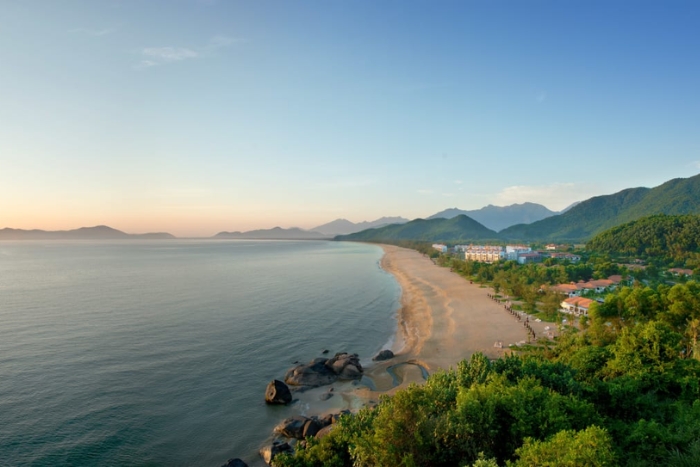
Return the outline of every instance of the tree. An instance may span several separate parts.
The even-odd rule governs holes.
[[[605,429],[596,426],[592,426],[580,431],[564,430],[559,432],[544,442],[527,437],[523,445],[515,451],[519,458],[515,463],[507,463],[512,467],[603,467],[616,465],[615,458],[612,447],[612,440]]]

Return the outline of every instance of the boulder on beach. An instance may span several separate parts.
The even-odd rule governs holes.
[[[285,376],[285,382],[290,385],[295,386],[316,387],[334,383],[338,379],[360,379],[362,375],[363,371],[358,355],[342,352],[329,359],[323,358],[316,358],[309,363],[304,365],[298,365],[288,370]]]
[[[319,430],[323,428],[317,420],[312,418],[307,421],[304,426],[303,431],[303,438],[315,436]]]
[[[225,464],[220,467],[248,467],[248,466],[244,461],[239,458],[233,458],[228,460],[226,464]]]
[[[281,453],[288,453],[293,454],[293,449],[289,444],[285,442],[281,443],[276,441],[271,444],[272,445],[267,445],[260,449],[259,453],[265,462],[270,465],[275,456]]]
[[[273,432],[288,438],[300,439],[304,439],[304,430],[305,426],[310,419],[299,415],[284,420],[275,427]]]
[[[269,404],[289,404],[292,400],[292,396],[291,392],[288,387],[284,382],[277,380],[272,380],[267,386],[265,393],[265,402]]]
[[[321,439],[326,436],[334,429],[334,425],[327,425],[320,430],[315,434],[316,439]]]
[[[371,360],[376,361],[382,361],[390,359],[394,357],[394,353],[390,350],[384,349],[386,350],[382,350]]]

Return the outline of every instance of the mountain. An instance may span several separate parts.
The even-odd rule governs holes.
[[[175,238],[172,234],[166,233],[130,234],[106,226],[96,226],[94,227],[85,227],[73,230],[61,231],[27,230],[6,228],[0,230],[0,240],[95,240],[130,239],[171,239]]]
[[[337,236],[335,240],[348,240],[382,242],[393,242],[405,240],[432,242],[460,243],[481,240],[496,239],[499,235],[494,231],[489,229],[471,218],[464,215],[459,215],[450,219],[441,218],[429,219],[418,219],[399,225],[395,224],[346,235]]]
[[[279,227],[269,229],[263,229],[244,232],[221,232],[212,237],[218,239],[248,239],[293,240],[302,240],[329,239],[333,237],[314,231],[308,231],[297,228],[284,229]]]
[[[598,234],[587,245],[587,249],[598,252],[635,257],[666,257],[679,262],[697,255],[700,251],[700,215],[680,215],[676,216],[662,214],[645,217],[614,227]]]
[[[516,225],[499,232],[500,237],[509,240],[576,241],[587,240],[606,229],[647,216],[658,214],[678,215],[687,214],[700,214],[700,174],[686,179],[680,178],[671,180],[655,188],[630,188],[611,195],[598,196],[581,202],[562,214],[544,219],[528,225]]]
[[[539,204],[526,202],[522,204],[516,204],[502,207],[489,205],[477,210],[466,211],[455,208],[447,209],[428,217],[428,219],[441,218],[451,218],[460,215],[465,215],[475,220],[490,229],[498,231],[517,224],[527,224],[558,214]]]
[[[395,224],[400,224],[408,222],[410,220],[400,217],[383,217],[370,222],[366,221],[358,223],[354,223],[345,219],[338,219],[314,228],[311,230],[313,231],[322,233],[328,235],[348,234],[358,232],[372,228],[378,228],[386,225]]]

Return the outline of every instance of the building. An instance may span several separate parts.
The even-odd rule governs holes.
[[[465,256],[465,260],[480,262],[491,263],[503,260],[506,257],[502,246],[475,245],[470,245],[464,250]]]
[[[668,272],[676,276],[691,276],[694,272],[690,269],[677,268],[673,268],[668,270]]]
[[[528,252],[526,253],[519,253],[516,260],[520,264],[524,264],[538,262],[541,260],[542,256],[537,252]]]
[[[588,316],[588,312],[592,303],[596,302],[593,300],[581,297],[570,297],[561,302],[561,311],[567,313],[572,314],[576,316]]]
[[[581,257],[580,256],[568,253],[551,253],[548,255],[552,258],[557,259],[568,260],[572,262],[576,262],[580,261]]]
[[[446,245],[442,244],[433,244],[432,247],[442,253],[447,253],[448,248]]]
[[[518,261],[519,255],[523,254],[527,254],[532,252],[531,248],[525,245],[507,245],[506,248],[505,256],[507,260]]]

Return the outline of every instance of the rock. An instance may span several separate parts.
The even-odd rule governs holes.
[[[313,419],[309,419],[304,426],[303,433],[303,438],[311,437],[315,436],[322,427],[317,421]]]
[[[278,454],[287,452],[288,453],[293,453],[293,449],[287,442],[283,443],[275,442],[272,444],[264,447],[259,450],[260,454],[268,465],[270,465],[272,461]]]
[[[339,378],[348,380],[359,379],[362,377],[362,371],[358,369],[355,365],[349,364],[344,367],[342,371],[339,375]]]
[[[371,360],[376,361],[382,361],[390,359],[394,357],[394,353],[390,350],[384,349],[386,350],[382,350]]]
[[[271,404],[289,404],[292,400],[292,396],[291,392],[288,387],[284,382],[277,380],[272,380],[268,385],[266,389],[265,395],[265,399],[266,403]]]
[[[327,349],[323,350],[322,354],[324,354],[324,355],[329,353],[329,351],[330,350]]]
[[[319,397],[320,400],[325,401],[331,398],[334,394],[331,392],[326,392],[328,393],[321,394]]]
[[[225,464],[220,467],[248,467],[248,465],[243,461],[239,458],[233,458],[228,460],[226,464]]]
[[[318,358],[305,365],[299,365],[289,370],[285,376],[285,382],[290,385],[297,386],[301,386],[316,387],[324,385],[331,384],[336,381],[337,375],[331,369],[326,366],[327,358]]]
[[[333,414],[328,414],[323,417],[324,418],[318,419],[318,423],[323,427],[327,426],[333,423]]]
[[[318,431],[315,435],[316,439],[320,439],[324,437],[330,433],[334,428],[334,425],[327,425]]]
[[[275,427],[273,431],[276,433],[289,438],[304,439],[304,429],[306,424],[309,419],[303,416],[295,416],[284,420]]]
[[[330,384],[336,381],[339,377],[345,379],[357,379],[361,378],[363,370],[357,354],[352,354],[344,353],[338,353],[333,357],[329,359],[325,358],[317,358],[311,361],[309,364],[296,366],[287,371],[285,378],[286,383],[293,386],[314,387]]]

